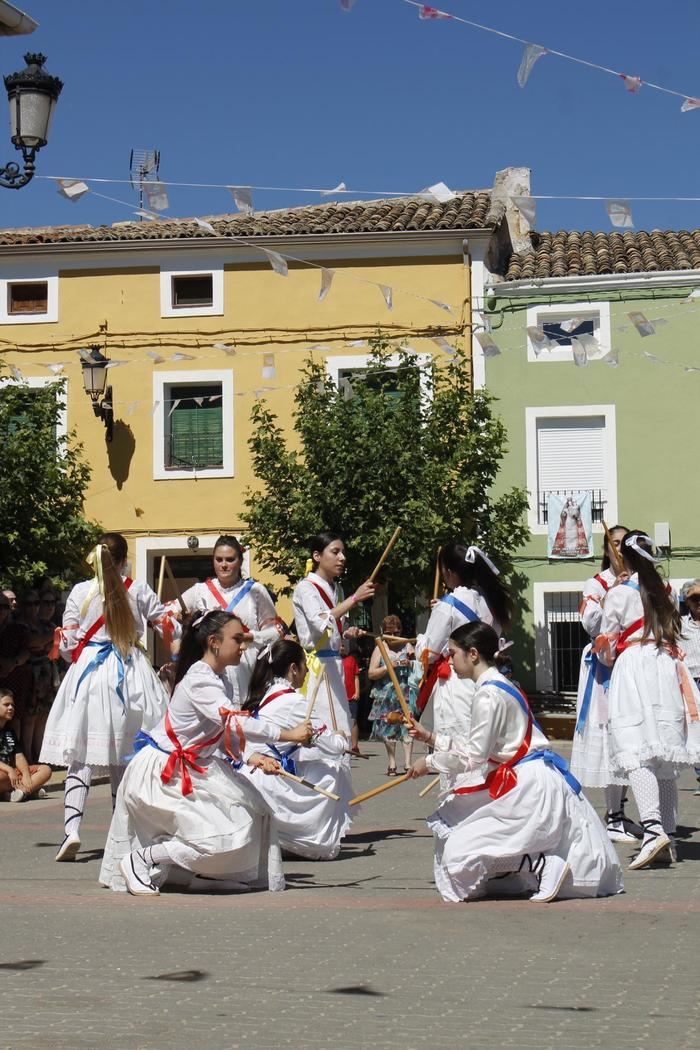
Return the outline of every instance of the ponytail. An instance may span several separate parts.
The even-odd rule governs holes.
[[[476,548],[470,548],[460,541],[451,541],[443,546],[440,553],[440,566],[454,573],[464,587],[476,587],[483,596],[494,618],[499,624],[502,630],[506,631],[510,626],[512,619],[512,600],[509,589],[491,565]],[[474,560],[468,560],[469,551],[473,552],[469,557]]]
[[[102,583],[103,612],[106,629],[114,646],[125,659],[138,640],[138,629],[119,570],[127,558],[128,548],[125,538],[119,533],[106,533],[101,537],[95,552],[96,558],[100,559]]]
[[[259,706],[269,686],[275,678],[284,678],[293,664],[301,665],[305,657],[305,651],[299,643],[291,639],[281,639],[273,643],[267,652],[263,649],[263,654],[259,655],[254,667],[248,691],[248,697],[243,706],[244,710],[255,711]]]
[[[639,587],[644,613],[644,629],[642,641],[653,637],[658,648],[666,644],[673,646],[677,645],[682,629],[680,613],[668,592],[665,584],[655,564],[654,548],[651,539],[641,530],[631,530],[622,542],[621,553],[628,568],[638,575]]]

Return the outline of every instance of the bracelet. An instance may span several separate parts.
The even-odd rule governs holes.
[[[355,593],[351,596],[350,600],[354,606],[358,601],[358,597],[356,593]]]

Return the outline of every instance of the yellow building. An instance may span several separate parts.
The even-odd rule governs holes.
[[[208,570],[211,546],[219,532],[243,532],[243,495],[253,482],[247,446],[251,403],[262,396],[291,430],[298,370],[310,352],[323,359],[335,379],[365,363],[367,347],[360,343],[378,331],[419,354],[445,354],[445,340],[468,352],[472,344],[472,286],[480,296],[489,247],[497,241],[498,222],[489,191],[462,192],[445,203],[418,197],[324,205],[249,215],[226,215],[207,219],[216,235],[194,220],[116,223],[110,227],[73,226],[0,231],[0,355],[33,386],[67,378],[66,426],[77,431],[93,470],[85,514],[128,537],[134,573],[154,584],[161,553],[169,554],[183,583]],[[111,443],[83,388],[79,350],[95,345],[109,358],[115,429]],[[483,363],[474,356],[474,380],[479,386]],[[286,256],[287,277],[275,271],[284,265],[275,253]]]

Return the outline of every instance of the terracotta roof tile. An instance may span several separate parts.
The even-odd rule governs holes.
[[[458,193],[455,199],[442,204],[419,197],[411,197],[355,202],[337,202],[298,208],[256,213],[252,215],[225,214],[206,218],[220,234],[254,239],[303,235],[313,236],[358,233],[490,229],[494,223],[489,213],[492,195],[487,191],[465,191]],[[0,230],[0,246],[99,242],[154,241],[212,237],[191,219],[163,219],[162,221],[120,222],[110,226],[62,226]]]
[[[561,230],[556,232],[531,232],[532,251],[513,253],[508,262],[505,280],[529,280],[541,278],[602,275],[606,274],[649,273],[688,269],[700,269],[700,230],[686,231],[582,232]]]

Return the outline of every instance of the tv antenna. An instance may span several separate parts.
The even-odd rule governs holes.
[[[158,181],[160,158],[160,150],[131,149],[130,158],[130,179],[132,187],[139,192],[139,207],[142,211],[144,198],[143,187],[145,181]]]

